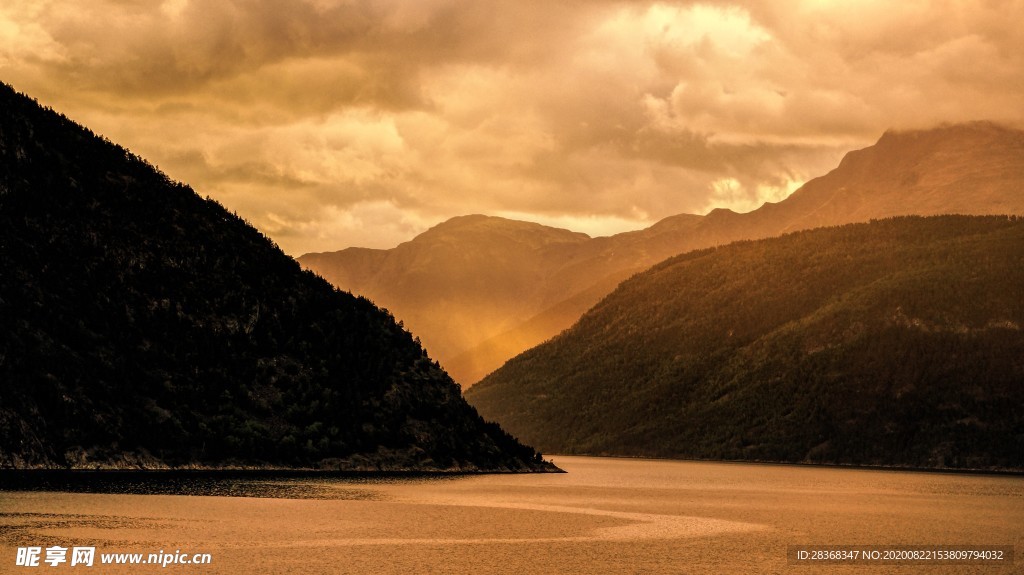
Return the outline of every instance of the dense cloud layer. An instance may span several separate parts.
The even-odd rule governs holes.
[[[192,0],[7,0],[0,8],[0,78],[135,151],[246,217],[294,254],[357,245],[389,247],[452,215],[479,212],[526,218],[601,234],[646,225],[665,216],[722,206],[744,211],[785,196],[801,182],[833,167],[843,151],[870,144],[883,130],[979,119],[1024,124],[1024,1],[835,2],[808,0],[734,3],[493,0],[474,2],[451,0],[222,0],[211,2]]]

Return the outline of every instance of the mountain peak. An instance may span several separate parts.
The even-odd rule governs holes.
[[[978,120],[969,122],[953,123],[943,123],[931,128],[917,128],[903,129],[891,128],[883,133],[876,144],[886,144],[894,142],[918,140],[924,138],[934,141],[981,136],[985,137],[1010,135],[1020,131],[1003,124],[988,120]]]
[[[825,175],[808,182],[780,204],[786,208],[792,219],[786,230],[854,222],[897,215],[933,215],[951,213],[976,214],[1024,214],[1024,196],[1018,192],[1024,185],[1024,132],[990,122],[972,122],[961,124],[950,124],[927,130],[891,130],[885,133],[875,145],[846,154],[837,168]]]
[[[720,208],[715,208],[706,214],[706,217],[713,218],[723,218],[737,215],[738,213],[729,208],[725,208],[719,207]]]
[[[411,242],[416,243],[444,241],[494,240],[499,239],[523,244],[536,248],[555,243],[573,243],[585,241],[591,238],[586,234],[548,226],[537,223],[479,214],[456,216],[438,224],[414,238]]]
[[[548,226],[534,222],[482,214],[469,214],[465,215],[455,216],[436,225],[429,229],[444,230],[467,229],[475,228],[484,229],[512,229],[535,230],[551,230],[557,232],[567,232],[579,235],[587,235],[560,228]]]

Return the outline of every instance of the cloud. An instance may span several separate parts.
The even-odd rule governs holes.
[[[0,9],[0,66],[7,67],[33,68],[63,63],[67,58],[64,47],[52,38],[40,20],[41,9],[36,3],[21,1],[13,1]]]
[[[7,82],[126,146],[252,221],[293,254],[359,245],[390,246],[448,217],[468,213],[511,214],[597,233],[642,226],[678,212],[702,213],[718,205],[744,211],[786,195],[794,185],[833,168],[844,151],[870,144],[885,130],[982,119],[1024,126],[1024,1],[966,0],[843,3],[818,0],[669,2],[582,0],[554,3],[535,0],[311,0],[288,2],[269,0],[93,0],[9,0],[0,7],[0,62]]]

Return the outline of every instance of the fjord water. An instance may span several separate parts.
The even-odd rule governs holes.
[[[786,562],[788,545],[1012,545],[1019,553],[1024,547],[1024,477],[805,467],[555,456],[555,460],[568,474],[504,475],[393,479],[284,477],[225,481],[204,477],[146,491],[145,482],[117,480],[82,491],[0,491],[0,574],[30,571],[14,564],[18,546],[96,546],[96,553],[210,553],[210,565],[52,567],[41,563],[40,571],[58,573],[69,569],[107,573],[466,573],[744,573],[803,572],[1020,573],[1020,562],[1011,565],[937,566],[791,565]]]

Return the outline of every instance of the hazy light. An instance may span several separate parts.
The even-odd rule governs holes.
[[[561,228],[584,233],[592,237],[608,236],[623,232],[642,229],[651,225],[655,222],[639,214],[636,219],[625,218],[617,216],[585,215],[581,216],[571,215],[554,215],[508,211],[498,211],[494,215],[510,219],[531,221],[552,227]]]
[[[740,213],[750,212],[760,207],[767,202],[776,203],[786,198],[800,187],[805,182],[794,180],[787,180],[781,185],[758,184],[752,188],[745,185],[735,178],[724,178],[712,182],[712,191],[708,202],[699,213],[706,214],[716,208],[724,208]]]

